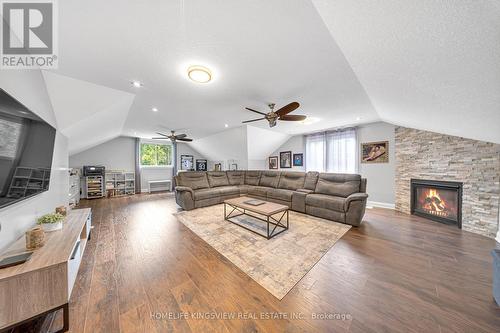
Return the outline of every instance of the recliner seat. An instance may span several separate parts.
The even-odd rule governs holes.
[[[177,185],[175,189],[176,201],[183,209],[188,210],[222,203],[224,200],[244,195],[287,205],[292,210],[327,219],[356,226],[360,225],[365,211],[367,199],[366,188],[366,179],[356,174],[338,174],[332,173],[273,171],[267,170],[263,171],[181,172],[174,178]]]

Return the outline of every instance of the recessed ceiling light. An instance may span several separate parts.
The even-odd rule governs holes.
[[[225,124],[224,127],[227,128],[230,126],[227,124]]]
[[[195,66],[190,66],[188,69],[188,77],[193,81],[199,83],[207,83],[211,81],[212,79],[212,75],[211,71],[207,68],[202,66],[197,65]]]
[[[356,117],[356,120],[359,121],[361,120],[361,117],[357,116],[359,117]]]
[[[154,107],[152,109],[153,112],[158,112],[158,108]]]
[[[139,81],[135,80],[133,80],[132,82],[131,80],[131,85],[137,88],[139,88],[143,87],[143,83]]]
[[[301,124],[305,125],[309,125],[317,122],[321,120],[320,119],[315,117],[307,117],[306,119],[300,122]]]

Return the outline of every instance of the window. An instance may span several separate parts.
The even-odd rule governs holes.
[[[141,143],[140,155],[141,159],[141,166],[168,166],[172,165],[172,146],[165,144],[159,144]]]
[[[343,173],[356,173],[357,169],[357,145],[356,132],[354,128],[342,130],[319,133],[306,136],[306,171],[330,172]]]

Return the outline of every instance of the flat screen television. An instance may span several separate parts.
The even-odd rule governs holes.
[[[49,189],[52,161],[56,131],[53,127],[36,115],[14,98],[0,88],[0,209],[14,203],[41,193]]]

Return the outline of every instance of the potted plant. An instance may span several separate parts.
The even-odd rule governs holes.
[[[38,218],[37,223],[42,226],[42,227],[45,232],[49,232],[62,229],[62,222],[64,218],[64,216],[58,213],[52,213],[44,215],[42,217]]]

